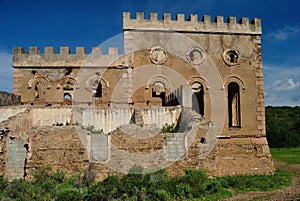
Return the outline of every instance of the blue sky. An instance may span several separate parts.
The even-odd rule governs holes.
[[[111,1],[101,0],[87,0],[83,1],[69,0],[25,0],[0,0],[0,90],[12,92],[12,79],[11,54],[13,46],[22,46],[27,50],[29,46],[38,46],[42,50],[44,46],[54,46],[57,52],[60,46],[71,46],[71,52],[75,52],[75,46],[85,46],[89,53],[93,46],[97,46],[108,39],[122,32],[122,11],[131,11],[133,18],[136,12],[145,12],[145,16],[149,16],[149,12],[158,12],[160,17],[165,13],[170,13],[175,17],[176,13],[191,14],[198,14],[199,19],[204,15],[211,15],[212,19],[216,16],[224,16],[225,20],[228,16],[235,16],[239,19],[244,16],[252,19],[256,17],[262,18],[263,27],[262,46],[262,51],[265,81],[265,91],[266,105],[281,105],[300,106],[300,16],[299,12],[300,2],[296,0],[274,0],[270,1],[252,0],[149,0],[115,0]]]

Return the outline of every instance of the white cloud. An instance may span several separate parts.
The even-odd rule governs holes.
[[[279,80],[275,81],[275,87],[277,87],[277,90],[283,91],[288,90],[293,90],[299,87],[300,85],[300,83],[296,81],[295,82],[293,78],[286,78],[283,80]]]
[[[266,105],[274,105],[281,106],[285,105],[290,106],[300,106],[300,67],[290,68],[286,67],[276,68],[268,67],[264,67],[265,85],[265,99]]]
[[[12,62],[12,54],[8,52],[5,48],[1,47],[0,48],[0,91],[3,91],[12,92],[13,73]]]
[[[268,34],[267,36],[269,39],[273,39],[282,41],[287,40],[290,38],[294,37],[300,33],[300,26],[299,24],[295,24],[297,25],[291,26],[287,25],[283,28],[279,30],[277,30]]]

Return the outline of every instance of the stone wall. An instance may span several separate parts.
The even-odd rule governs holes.
[[[0,143],[1,149],[0,157],[2,160],[0,171],[1,169],[0,175],[4,176],[9,179],[22,178],[24,177],[24,171],[25,159],[27,150],[26,149],[27,135],[32,126],[31,121],[31,116],[28,108],[27,110],[10,117],[6,120],[0,123],[1,139]]]
[[[246,137],[244,138],[220,139],[216,148],[215,155],[216,153],[215,166],[215,172],[217,176],[232,175],[255,174],[261,174],[262,171],[266,174],[273,174],[275,170],[274,167],[268,145],[265,137],[257,138]]]
[[[16,105],[20,104],[20,96],[17,96],[13,94],[1,91],[0,92],[0,106],[11,105]]]
[[[53,171],[64,171],[69,176],[78,174],[82,172],[89,167],[89,158],[88,153],[78,137],[77,131],[75,127],[44,126],[31,129],[29,136],[28,143],[29,149],[27,155],[27,160],[25,165],[26,169],[26,175],[30,180],[33,172],[42,167],[51,166]]]
[[[66,125],[71,123],[72,112],[72,108],[64,107],[59,108],[54,107],[50,108],[45,107],[41,107],[39,108],[32,108],[30,112],[32,116],[32,122],[33,126],[50,126],[58,124]]]
[[[135,124],[122,124],[108,134],[96,134],[80,126],[58,126],[52,124],[56,117],[60,117],[71,109],[64,109],[61,114],[55,107],[52,112],[50,108],[33,108],[31,111],[27,110],[12,117],[0,124],[1,148],[0,157],[2,162],[0,166],[0,174],[10,179],[17,178],[23,178],[26,174],[26,179],[32,179],[33,172],[42,167],[52,166],[53,171],[63,170],[70,176],[84,172],[93,163],[100,181],[109,175],[127,173],[130,168],[136,165],[141,165],[148,171],[164,167],[172,174],[183,174],[186,168],[204,169],[211,176],[235,175],[246,174],[271,174],[275,172],[272,160],[265,137],[225,137],[213,135],[211,123],[189,108],[181,109],[179,133],[161,133],[161,127],[155,124],[143,124],[142,127]],[[178,107],[170,108],[166,112],[178,111]],[[149,109],[139,111],[147,116]],[[46,120],[36,123],[37,119],[44,119]],[[70,114],[63,117],[69,118]],[[50,114],[47,118],[44,114]]]
[[[91,125],[95,126],[95,129],[103,129],[103,133],[108,133],[114,130],[118,127],[125,124],[134,123],[136,116],[136,111],[140,110],[142,114],[142,119],[144,124],[155,124],[161,128],[166,124],[175,124],[178,120],[180,115],[181,107],[150,107],[132,108],[134,107],[116,108],[105,107],[103,108],[87,107],[82,109],[78,108],[73,108],[73,122],[77,122],[85,126]]]
[[[4,121],[8,119],[13,116],[14,116],[19,113],[21,113],[27,110],[28,110],[29,107],[25,106],[8,106],[6,107],[0,107],[0,122]]]

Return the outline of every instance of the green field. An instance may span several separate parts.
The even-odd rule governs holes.
[[[273,148],[271,149],[270,150],[272,155],[275,160],[281,161],[285,162],[289,164],[300,164],[300,148]]]

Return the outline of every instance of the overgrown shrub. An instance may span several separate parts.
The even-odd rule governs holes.
[[[226,189],[232,189],[240,191],[256,191],[276,189],[280,187],[289,185],[291,182],[291,173],[279,169],[275,175],[255,175],[251,176],[247,175],[230,177],[226,177],[211,179],[202,170],[187,169],[184,176],[178,176],[172,177],[168,175],[166,170],[162,169],[158,171],[145,174],[136,174],[145,172],[143,168],[139,166],[135,166],[129,172],[129,174],[122,176],[110,176],[101,182],[94,182],[92,179],[89,184],[83,181],[83,176],[80,175],[66,179],[64,172],[50,173],[51,167],[42,168],[35,173],[36,182],[28,182],[21,179],[8,182],[0,177],[0,200],[43,200],[47,201],[58,200],[62,200],[66,201],[71,200],[86,200],[90,201],[103,200],[140,200],[151,201],[155,200],[159,201],[170,200],[188,200],[192,199],[199,200],[217,200],[225,197],[229,197],[232,194]],[[91,166],[90,170],[94,170]]]
[[[104,134],[103,129],[96,129],[95,126],[91,125],[86,125],[88,126],[81,126],[82,129],[86,129],[86,130],[91,132],[93,134],[103,134],[103,132]]]
[[[57,195],[55,200],[58,201],[78,201],[83,200],[84,196],[82,194],[78,189],[65,189],[61,191],[57,194]]]
[[[85,171],[83,175],[83,178],[82,179],[84,183],[88,186],[90,186],[92,183],[93,182],[95,181],[96,175],[96,171],[94,169],[94,164],[90,164],[89,168],[86,170]]]
[[[174,124],[173,122],[173,124],[169,125],[171,124],[165,124],[161,130],[162,133],[177,133],[179,130],[179,126]]]
[[[7,180],[6,180],[2,177],[0,177],[0,191],[1,191],[6,188],[6,187],[8,184]]]
[[[48,167],[43,167],[38,169],[37,171],[33,173],[33,177],[35,178],[35,182],[37,183],[41,183],[49,179],[50,179],[50,173],[52,169],[50,166],[46,166]]]

